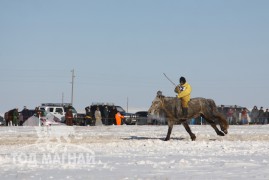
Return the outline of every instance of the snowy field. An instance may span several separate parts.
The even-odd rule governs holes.
[[[167,132],[167,126],[124,126],[78,127],[70,127],[62,126],[46,128],[42,127],[0,127],[0,175],[1,179],[100,179],[215,179],[269,179],[269,125],[235,126],[231,126],[228,135],[224,137],[217,136],[213,129],[208,125],[196,125],[190,126],[197,137],[197,141],[192,142],[183,127],[179,125],[174,126],[170,141],[166,142],[163,141]]]

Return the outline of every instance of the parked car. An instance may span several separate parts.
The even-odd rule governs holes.
[[[148,124],[155,125],[167,125],[167,119],[163,116],[165,115],[160,114],[157,116],[153,115],[155,116],[148,114]]]
[[[91,116],[93,120],[95,120],[94,115],[95,110],[96,110],[98,106],[100,111],[101,111],[102,119],[103,124],[105,124],[104,113],[104,109],[106,105],[108,108],[109,113],[108,120],[108,125],[116,124],[115,119],[115,115],[117,112],[118,111],[125,117],[122,122],[122,124],[133,125],[137,124],[136,123],[136,115],[133,113],[127,113],[121,106],[117,106],[112,103],[94,103],[90,106]]]
[[[151,123],[149,118],[148,117],[148,112],[146,111],[139,111],[135,113],[136,115],[136,124],[139,125],[146,125]]]
[[[1,115],[0,117],[0,126],[5,126],[6,125],[5,120]]]
[[[73,115],[74,117],[74,120],[77,116],[77,112],[75,108],[68,103],[42,103],[40,107],[40,110],[44,110],[51,113],[56,117],[63,123],[65,122],[65,114],[69,106],[70,107],[72,108]]]

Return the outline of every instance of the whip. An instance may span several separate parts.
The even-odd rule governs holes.
[[[163,73],[166,78],[175,86],[178,86],[164,73]]]

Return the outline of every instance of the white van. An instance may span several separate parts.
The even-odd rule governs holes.
[[[51,113],[56,117],[59,119],[60,119],[61,122],[65,122],[65,114],[69,106],[70,107],[72,108],[73,115],[75,119],[77,116],[77,112],[76,110],[71,104],[67,103],[42,103],[40,107],[41,110],[44,110]]]

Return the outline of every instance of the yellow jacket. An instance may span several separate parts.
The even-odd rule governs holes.
[[[177,90],[178,95],[177,96],[178,98],[182,98],[185,100],[183,101],[188,101],[190,100],[190,96],[192,89],[192,87],[186,82],[185,84],[181,85],[180,84],[179,91]]]

